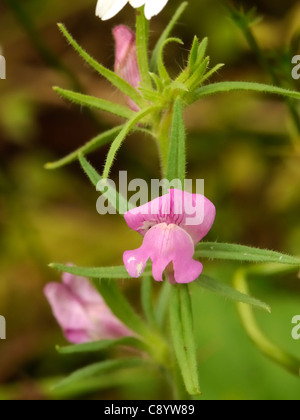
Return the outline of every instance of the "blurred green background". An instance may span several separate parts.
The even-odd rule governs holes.
[[[56,27],[56,22],[64,22],[81,45],[103,64],[112,68],[114,60],[113,27],[122,22],[134,27],[134,11],[128,6],[112,21],[102,22],[94,15],[96,0],[59,1],[55,0],[5,0],[0,3],[0,44],[7,61],[7,80],[0,80],[0,240],[1,250],[0,313],[7,319],[7,341],[0,341],[0,399],[89,398],[114,399],[153,399],[170,397],[160,376],[150,371],[141,375],[138,370],[111,377],[108,390],[68,394],[55,393],[51,388],[61,376],[94,360],[90,356],[72,357],[58,356],[54,346],[65,342],[43,295],[43,286],[50,281],[59,281],[59,276],[46,266],[51,262],[73,262],[79,265],[104,265],[121,264],[123,251],[140,245],[140,237],[129,230],[121,216],[98,216],[95,208],[97,195],[76,163],[64,169],[52,172],[44,169],[44,164],[64,156],[89,140],[100,131],[117,123],[117,119],[100,113],[94,118],[84,110],[64,102],[52,90],[52,86],[73,88],[116,101],[124,101],[109,84],[88,68],[67,44]],[[206,195],[217,205],[217,219],[208,239],[263,247],[296,255],[300,254],[299,186],[300,176],[300,136],[295,130],[286,104],[279,98],[242,93],[209,98],[191,107],[186,113],[188,135],[189,178],[205,178]],[[204,399],[300,399],[300,381],[265,359],[250,342],[241,325],[234,305],[194,286],[196,330],[199,348],[199,369]],[[215,76],[216,80],[244,80],[272,83],[271,79],[239,30],[229,18],[227,12],[217,0],[190,0],[188,8],[175,33],[185,41],[185,47],[168,46],[167,61],[173,73],[183,66],[194,35],[210,37],[209,52],[213,64],[224,62],[227,66]],[[247,9],[256,4],[263,19],[252,29],[282,84],[299,90],[300,84],[291,79],[291,57],[300,52],[299,37],[300,5],[297,0],[237,1]],[[292,317],[300,314],[300,283],[296,276],[287,278],[280,277],[271,281],[260,279],[253,285],[253,294],[272,305],[272,315],[258,314],[261,324],[268,335],[277,343],[294,354],[300,356],[300,341],[292,341]],[[155,143],[142,135],[135,135],[126,140],[113,171],[116,178],[119,170],[128,170],[130,177],[149,179],[160,177],[157,171],[159,165]],[[225,282],[230,282],[238,264],[205,262],[205,272]],[[151,21],[151,42],[152,46],[180,1],[171,0],[162,13]],[[139,280],[121,284],[134,302],[138,302]],[[101,171],[107,148],[91,155],[92,164]]]

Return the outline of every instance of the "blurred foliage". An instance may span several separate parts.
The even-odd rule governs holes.
[[[114,56],[112,26],[123,23],[134,26],[134,13],[128,6],[114,20],[103,23],[93,15],[96,1],[89,0],[65,1],[51,0],[19,2],[8,0],[0,4],[0,43],[7,62],[7,81],[0,80],[0,239],[1,251],[0,314],[7,318],[7,341],[0,341],[0,399],[17,399],[68,398],[72,396],[53,394],[51,387],[62,375],[84,365],[86,357],[63,357],[56,354],[52,343],[65,343],[41,291],[46,282],[60,279],[46,267],[50,261],[73,262],[79,265],[108,265],[121,263],[123,251],[138,246],[140,240],[135,233],[127,229],[123,220],[116,216],[98,217],[95,208],[97,196],[76,164],[57,172],[48,172],[43,169],[44,162],[58,159],[81,145],[101,130],[118,122],[116,118],[100,113],[95,116],[63,102],[52,90],[53,84],[69,88],[77,87],[88,93],[124,102],[111,87],[86,67],[68,46],[57,30],[56,23],[63,21],[82,45],[103,64],[112,67]],[[241,93],[209,98],[193,106],[187,111],[189,178],[205,178],[206,195],[216,204],[218,215],[209,239],[263,247],[300,255],[299,135],[295,129],[288,109],[282,100]],[[300,399],[300,382],[261,356],[252,345],[240,325],[235,308],[232,304],[195,288],[194,298],[199,348],[200,372],[205,399]],[[227,65],[214,79],[219,80],[242,80],[272,82],[272,77],[257,55],[250,47],[242,32],[231,20],[222,2],[207,0],[192,0],[176,32],[186,42],[185,47],[170,46],[166,59],[171,69],[182,67],[194,35],[209,37],[209,50],[213,64],[223,61]],[[300,6],[297,0],[234,1],[237,6],[249,11],[255,3],[261,20],[250,29],[278,80],[285,86],[299,89],[300,84],[290,78],[292,56],[300,52],[299,34]],[[291,352],[299,355],[300,343],[291,339],[291,318],[300,312],[299,295],[299,279],[282,277],[275,281],[255,281],[256,295],[273,307],[272,315],[258,314],[260,322],[271,337]],[[158,159],[155,143],[138,134],[132,136],[121,151],[113,173],[128,169],[131,178],[157,178]],[[152,372],[142,375],[132,371],[133,382],[124,387],[124,378],[111,378],[110,390],[96,393],[86,392],[86,398],[169,398],[161,378]],[[172,0],[163,12],[151,22],[152,45],[168,20],[179,1]],[[212,273],[225,282],[230,282],[237,265],[205,263],[205,272]],[[138,280],[123,285],[126,293],[138,302]],[[93,165],[101,170],[106,153],[105,148],[92,156]],[[12,7],[18,3],[18,12]]]

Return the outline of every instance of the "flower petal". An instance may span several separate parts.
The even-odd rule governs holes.
[[[146,0],[145,13],[145,17],[149,20],[154,16],[155,16],[160,13],[163,8],[164,8],[168,1],[169,0]]]
[[[92,340],[87,331],[83,330],[67,330],[65,331],[64,332],[65,336],[68,341],[73,344],[83,344],[89,342],[93,341]]]
[[[204,195],[188,193],[177,189],[171,189],[169,193],[133,210],[128,211],[124,216],[127,223],[130,228],[138,232],[144,237],[149,229],[155,225],[160,223],[175,224],[183,229],[192,237],[194,244],[196,244],[207,235],[214,222],[216,213],[215,207]]]
[[[70,292],[74,295],[73,298],[75,298],[84,305],[90,304],[101,305],[103,304],[103,299],[97,291],[92,285],[88,279],[71,274],[67,273],[64,273],[62,278],[63,284],[67,286]]]
[[[50,283],[45,287],[44,292],[52,308],[53,313],[57,321],[62,328],[66,332],[72,330],[87,330],[91,328],[91,323],[84,308],[81,304],[75,297],[68,287],[62,284],[56,283]]]
[[[146,3],[147,0],[130,0],[129,2],[132,7],[137,8],[141,7],[142,6]]]
[[[110,19],[120,12],[126,4],[127,4],[128,0],[98,0],[97,6],[96,9],[96,16],[100,17],[103,20],[108,20]]]
[[[138,249],[134,251],[129,251],[125,252],[123,257],[125,266],[129,274],[133,277],[140,277],[145,268],[147,262],[150,258],[152,261],[152,270],[153,276],[156,281],[163,281],[163,273],[170,263],[173,263],[175,283],[188,283],[193,281],[200,276],[203,267],[200,262],[193,260],[194,248],[194,243],[190,236],[181,228],[173,224],[168,225],[164,223],[153,226],[146,234],[142,246]]]
[[[113,33],[115,40],[116,45],[115,64],[115,73],[117,74],[125,80],[132,86],[137,89],[140,84],[141,80],[137,58],[136,45],[136,38],[134,33],[127,27],[123,25],[119,25],[114,29]],[[130,107],[135,111],[139,111],[140,109],[129,97],[128,102]]]

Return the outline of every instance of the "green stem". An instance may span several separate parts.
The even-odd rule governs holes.
[[[188,286],[180,284],[181,285],[173,285],[172,289],[170,307],[170,321],[172,337],[172,342],[178,365],[187,391],[190,396],[202,395],[200,391],[196,355],[196,350],[193,329],[193,320],[191,302]]]
[[[155,129],[156,135],[159,151],[161,161],[161,165],[162,177],[166,179],[168,166],[169,156],[169,136],[173,118],[173,109],[171,110],[166,110],[164,114],[159,116],[157,125]]]
[[[149,72],[149,63],[148,50],[149,28],[149,23],[144,14],[144,6],[143,8],[138,9],[137,13],[136,24],[136,35],[137,53],[138,63],[142,81],[143,86],[151,88],[152,84],[151,79]]]
[[[286,352],[270,341],[260,329],[255,319],[253,310],[250,306],[240,303],[237,306],[240,317],[243,325],[250,338],[252,341],[264,355],[276,363],[280,365],[285,369],[296,376],[300,376],[300,360]],[[236,274],[234,279],[235,287],[241,292],[247,294],[249,293],[246,277],[248,273],[244,270],[239,270]]]

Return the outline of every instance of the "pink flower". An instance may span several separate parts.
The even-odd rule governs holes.
[[[141,276],[149,259],[151,259],[153,276],[156,281],[162,281],[165,269],[169,282],[174,283],[188,283],[197,279],[203,271],[203,265],[193,259],[196,244],[208,234],[214,222],[216,211],[214,205],[202,195],[188,193],[174,188],[169,193],[125,214],[125,219],[129,227],[141,234],[144,238],[143,244],[139,249],[125,252],[123,258],[126,269],[132,277],[137,278]]]
[[[128,82],[132,86],[136,89],[139,87],[141,80],[137,58],[136,45],[136,40],[135,35],[127,26],[121,25],[116,27],[113,31],[114,36],[116,45],[115,64],[115,73]],[[129,98],[127,98],[130,108],[135,111],[139,111],[139,107]]]
[[[77,344],[106,339],[115,339],[134,334],[128,328],[119,321],[111,311],[97,291],[86,278],[76,276],[68,273],[64,273],[63,278],[63,283],[50,283],[45,287],[44,292],[52,308],[54,316],[62,328],[68,341],[72,343]]]

